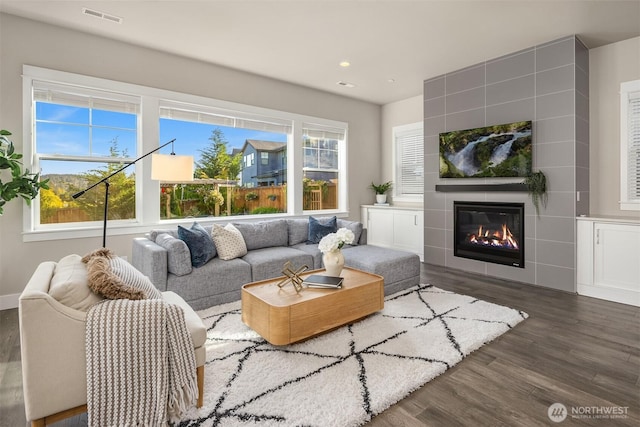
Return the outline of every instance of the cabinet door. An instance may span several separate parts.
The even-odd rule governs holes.
[[[423,252],[423,217],[422,212],[416,211],[405,211],[399,210],[394,213],[393,239],[393,244],[396,248],[420,254]]]
[[[368,244],[390,247],[393,245],[393,213],[391,210],[379,209],[369,209],[368,211],[367,240]]]
[[[594,269],[594,284],[604,286],[640,292],[640,226],[634,225],[625,225],[601,223],[594,224],[595,243],[594,258],[595,262]]]

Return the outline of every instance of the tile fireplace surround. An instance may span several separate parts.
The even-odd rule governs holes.
[[[572,292],[576,291],[576,216],[589,213],[589,114],[588,110],[589,64],[588,51],[577,37],[570,36],[485,62],[431,79],[424,82],[425,187],[424,199],[425,249],[425,262],[489,276],[529,283]],[[498,189],[499,185],[520,183],[522,179],[439,179],[438,137],[440,132],[452,131],[525,120],[533,120],[533,170],[543,170],[548,180],[548,203],[538,217],[527,193],[521,188]],[[525,268],[518,268],[454,256],[454,201],[476,202],[481,201],[525,203]],[[451,189],[459,185],[479,187]]]

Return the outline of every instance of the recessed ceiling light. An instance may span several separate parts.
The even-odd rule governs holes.
[[[343,61],[338,64],[342,67],[346,67],[345,68],[350,66],[351,65],[349,61]]]
[[[352,88],[356,87],[356,85],[352,83],[341,81],[339,81],[335,84],[342,86],[350,88]]]

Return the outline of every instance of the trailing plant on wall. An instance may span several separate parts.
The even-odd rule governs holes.
[[[28,205],[36,197],[40,189],[48,189],[48,180],[40,181],[39,173],[31,173],[28,169],[24,169],[21,160],[23,155],[15,152],[14,143],[7,138],[12,133],[4,129],[0,131],[0,215],[2,215],[4,206],[7,202],[17,197],[23,198]],[[10,179],[3,178],[3,174],[6,169],[10,172]]]
[[[546,185],[546,177],[542,171],[536,171],[538,172],[533,172],[528,176],[525,179],[524,183],[527,187],[528,192],[531,197],[534,208],[535,206],[537,216],[539,217],[539,205],[542,204],[542,206],[546,208],[548,198]]]

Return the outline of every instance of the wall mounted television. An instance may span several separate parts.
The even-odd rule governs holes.
[[[471,178],[494,177],[525,177],[531,174],[532,166],[532,121],[522,121],[513,123],[439,133],[439,153],[440,161],[439,174],[440,178]]]

